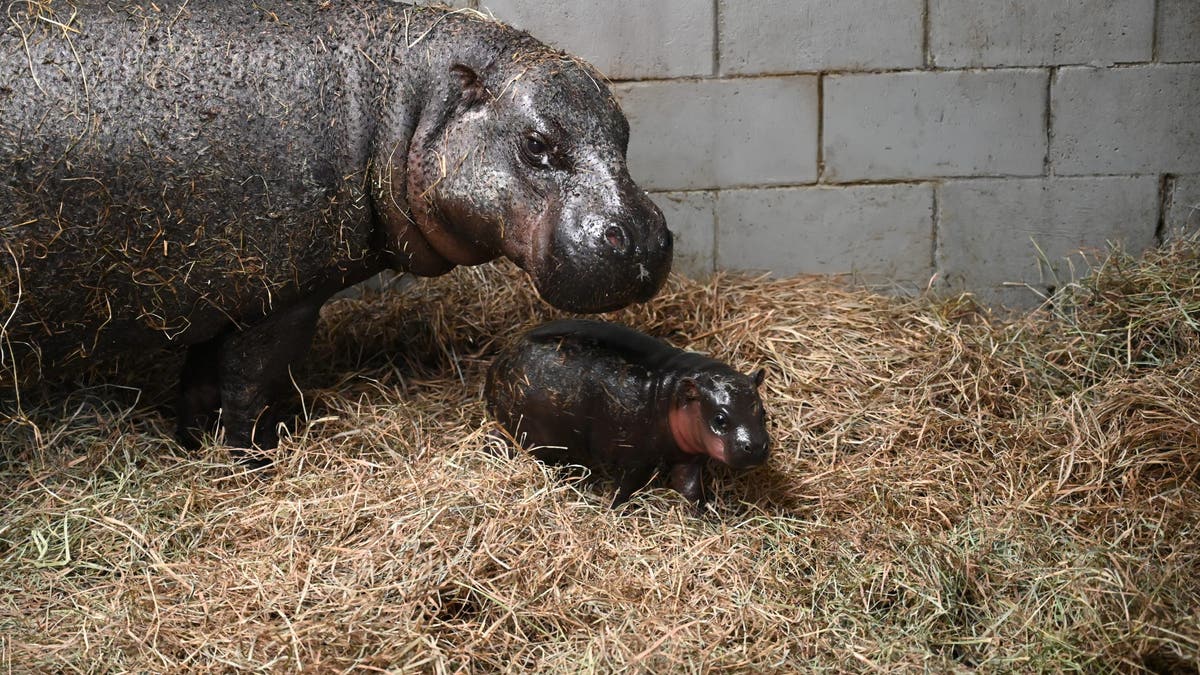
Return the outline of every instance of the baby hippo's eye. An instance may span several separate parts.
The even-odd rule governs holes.
[[[728,417],[724,412],[718,412],[713,417],[711,423],[712,429],[719,434],[723,434],[727,431],[729,422]]]

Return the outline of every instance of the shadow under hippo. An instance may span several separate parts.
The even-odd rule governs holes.
[[[292,369],[307,353],[322,304],[334,293],[388,268],[426,277],[507,255],[528,273],[541,296],[554,307],[577,312],[603,312],[652,298],[668,275],[673,244],[662,215],[625,168],[629,125],[601,77],[586,64],[477,13],[368,0],[322,4],[159,0],[148,2],[13,3],[0,34],[0,361],[0,392],[90,359],[172,345],[187,348],[177,412],[180,436],[190,446],[220,418],[231,446],[272,448]]]

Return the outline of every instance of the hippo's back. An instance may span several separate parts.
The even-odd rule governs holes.
[[[658,340],[620,325],[584,320],[567,320],[547,323],[532,330],[498,356],[489,371],[485,394],[491,414],[510,431],[527,434],[526,445],[566,446],[578,453],[588,448],[598,436],[617,435],[643,439],[658,426],[656,398],[662,378],[661,365],[682,352]]]
[[[251,3],[171,0],[155,3],[12,3],[0,36],[0,255],[0,313],[10,343],[35,345],[46,364],[62,364],[74,357],[151,345],[202,341],[231,325],[244,325],[319,288],[359,275],[370,245],[370,209],[364,197],[367,118],[352,110],[361,95],[351,41],[369,28],[350,21],[351,2],[322,10],[314,3],[283,3],[273,12]]]

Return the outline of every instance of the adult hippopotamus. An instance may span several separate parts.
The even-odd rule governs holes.
[[[3,380],[16,383],[85,358],[171,345],[188,348],[180,386],[178,429],[190,441],[220,413],[228,445],[274,447],[280,405],[290,386],[289,372],[306,354],[322,303],[336,292],[387,268],[429,277],[506,255],[526,271],[544,300],[567,311],[600,312],[647,300],[659,289],[669,270],[672,244],[662,215],[625,169],[628,124],[602,78],[584,63],[475,12],[365,0],[331,3],[119,0],[112,2],[9,2],[0,38],[0,316]]]

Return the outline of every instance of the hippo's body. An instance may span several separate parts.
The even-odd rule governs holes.
[[[274,410],[290,385],[289,370],[306,354],[321,304],[334,293],[387,268],[428,276],[506,255],[527,271],[547,302],[574,311],[603,311],[650,298],[669,269],[671,245],[661,214],[629,178],[624,161],[629,128],[606,87],[589,68],[508,27],[469,12],[414,8],[381,0],[328,3],[118,0],[114,2],[10,3],[0,43],[0,384],[19,382],[89,357],[173,345],[189,348],[178,411],[181,431],[207,429],[219,408],[231,446],[274,445]]]
[[[769,441],[759,389],[764,371],[744,376],[721,362],[693,352],[686,352],[622,325],[584,320],[551,321],[534,329],[497,357],[488,373],[485,395],[490,414],[520,443],[540,459],[557,463],[566,462],[608,471],[619,481],[614,507],[624,502],[661,468],[669,473],[671,486],[698,506],[704,506],[703,467],[709,457],[738,469],[763,463],[767,458]]]

